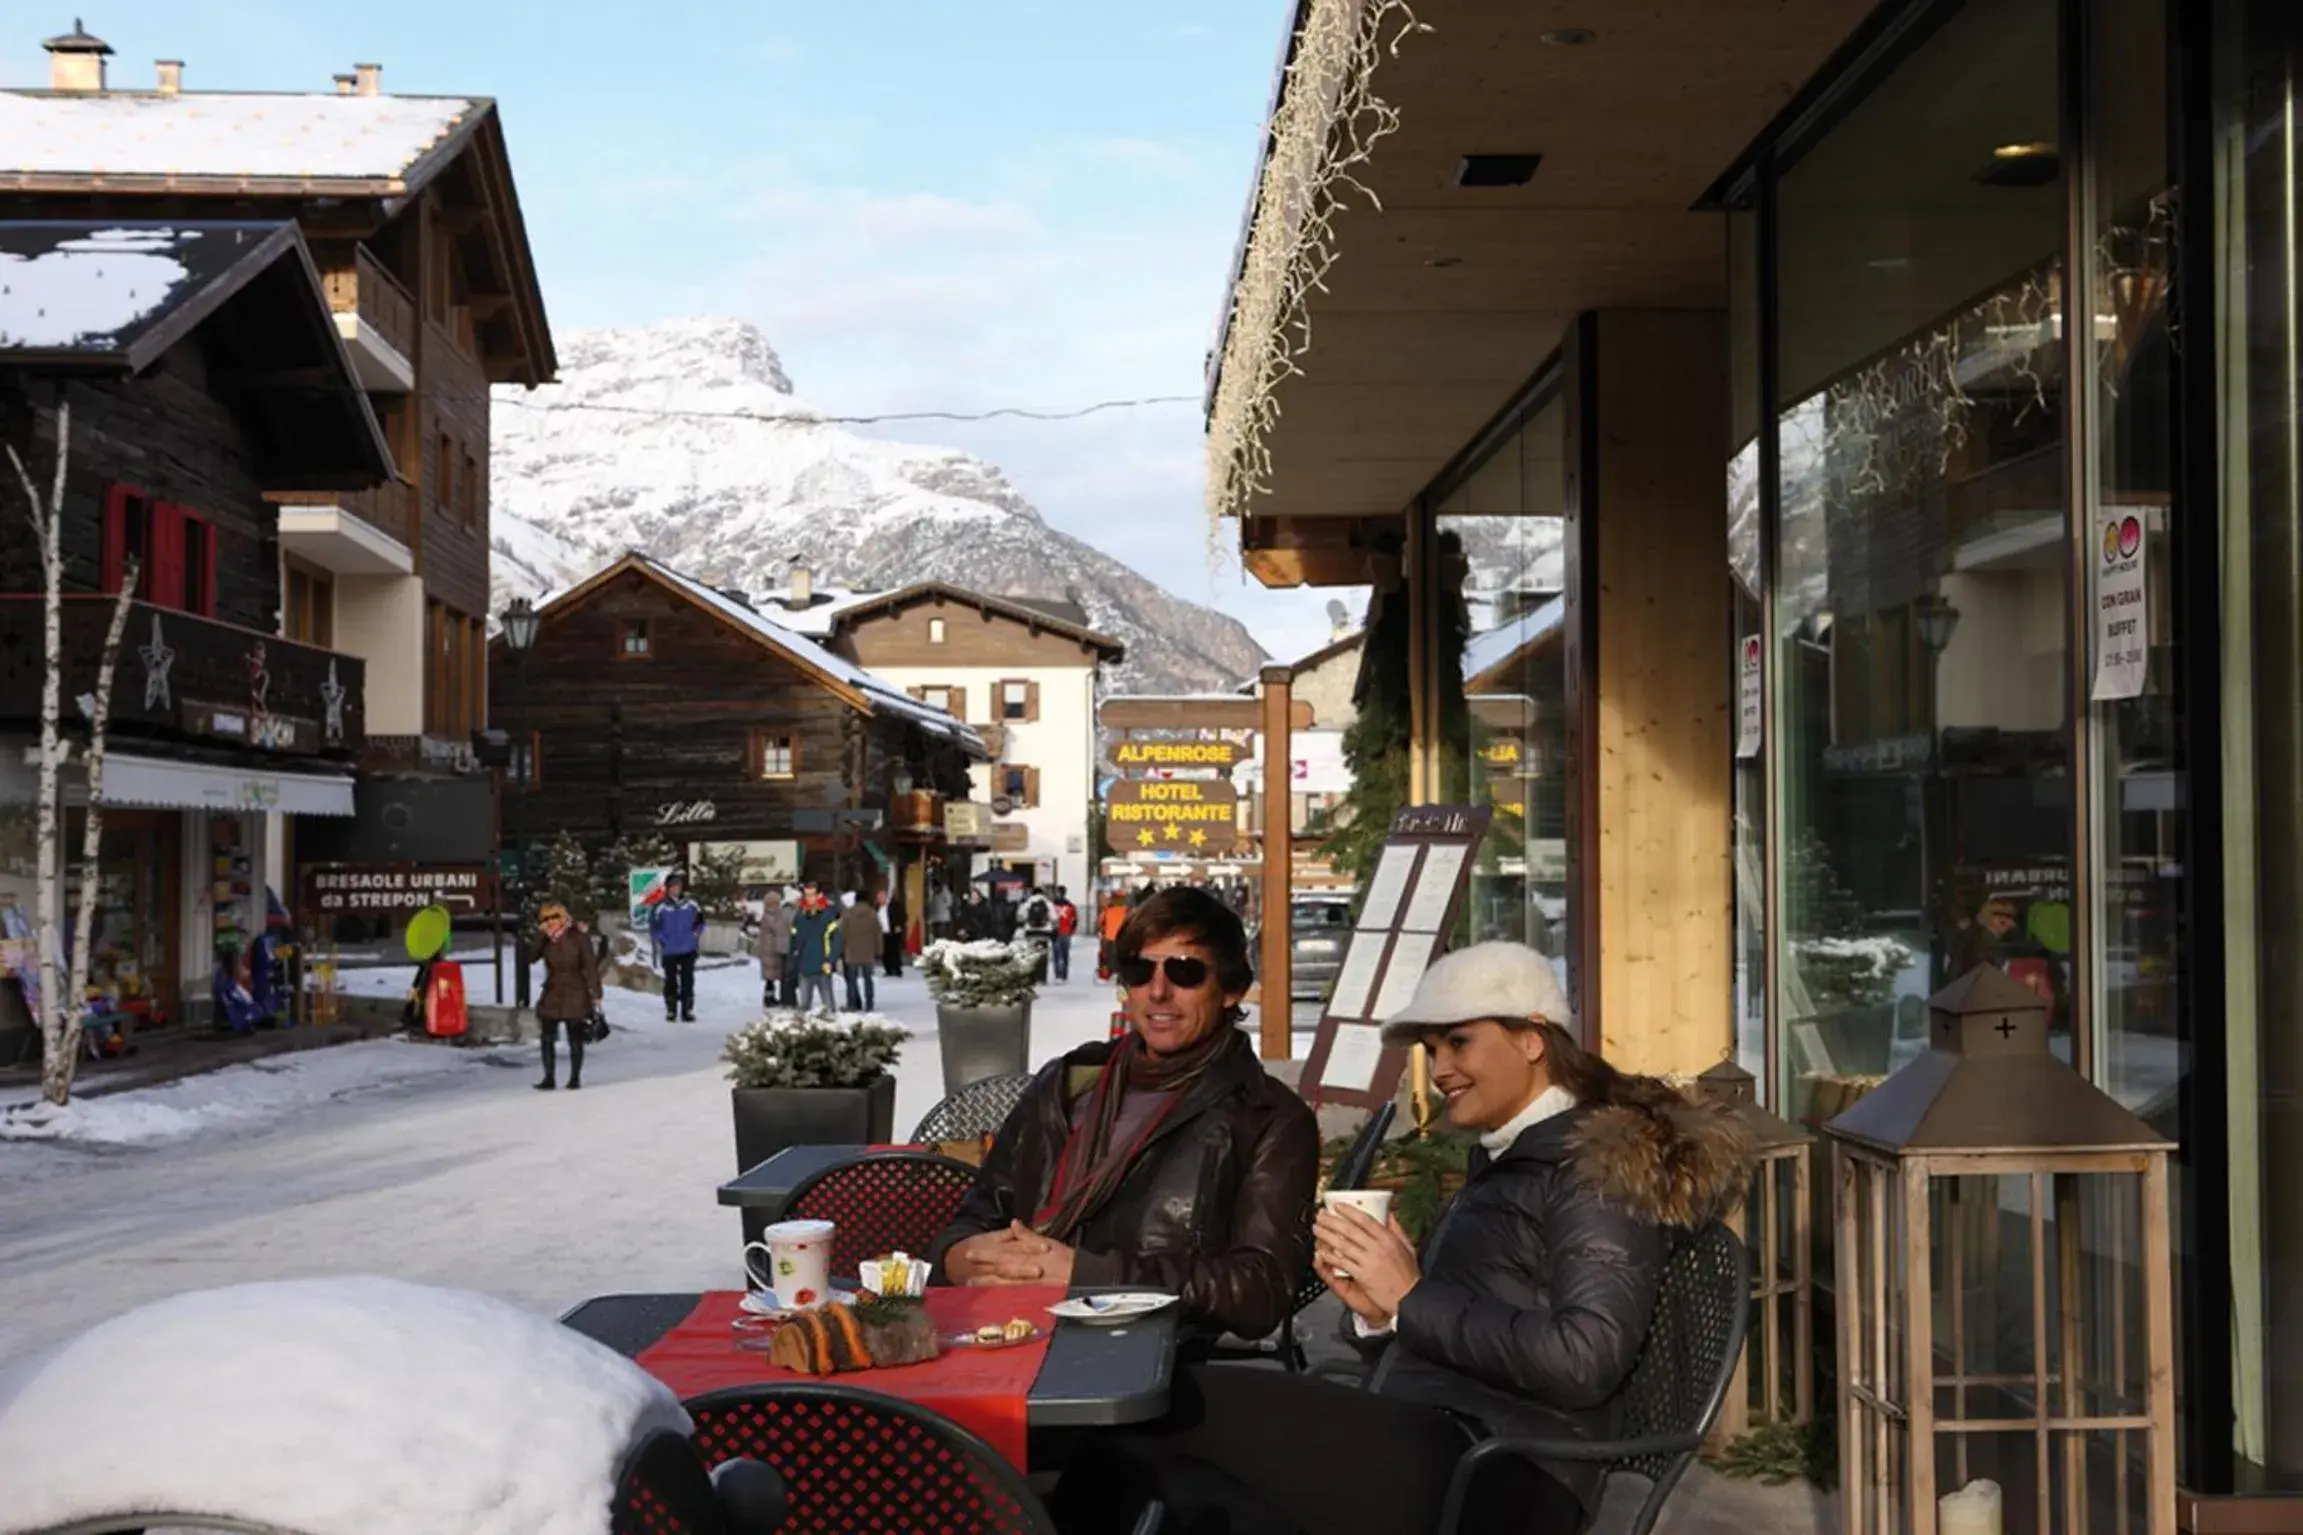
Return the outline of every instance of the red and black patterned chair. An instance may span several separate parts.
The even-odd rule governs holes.
[[[886,1152],[866,1155],[827,1167],[795,1186],[781,1216],[783,1220],[820,1219],[836,1223],[830,1270],[836,1279],[854,1277],[859,1264],[895,1250],[922,1256],[953,1219],[978,1170],[951,1158],[919,1152]]]
[[[971,1431],[926,1407],[838,1384],[795,1383],[733,1388],[706,1394],[684,1403],[695,1423],[693,1442],[707,1462],[746,1458],[768,1464],[781,1476],[788,1508],[783,1535],[1055,1535],[1055,1525],[1019,1471]]]

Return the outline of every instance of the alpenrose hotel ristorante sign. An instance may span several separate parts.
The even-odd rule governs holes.
[[[1124,780],[1111,784],[1106,810],[1109,841],[1116,852],[1155,851],[1210,854],[1231,850],[1237,838],[1237,791],[1229,780]]]
[[[1228,741],[1124,741],[1113,752],[1113,764],[1124,773],[1148,773],[1186,769],[1230,769],[1244,759],[1243,749],[1236,743]]]

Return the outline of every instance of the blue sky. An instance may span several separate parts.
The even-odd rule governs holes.
[[[387,91],[491,94],[500,101],[526,218],[556,330],[722,313],[756,321],[777,347],[802,397],[841,414],[925,408],[1064,407],[1110,398],[1199,393],[1251,178],[1289,0],[843,0],[839,5],[563,2],[550,7],[430,0],[361,8],[270,0],[79,0],[89,28],[115,47],[114,82],[147,85],[156,57],[184,58],[188,89],[321,89],[356,61],[380,61]],[[1235,613],[1282,656],[1324,641],[1326,593],[1269,594],[1212,557],[1200,496],[1200,413],[1186,404],[1069,423],[908,426],[905,436],[972,449],[1000,463],[1048,517],[1178,591]],[[21,7],[0,59],[8,84],[45,81],[38,39],[71,20],[61,9],[35,32]]]

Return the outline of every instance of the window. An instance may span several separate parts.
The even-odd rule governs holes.
[[[653,654],[649,619],[638,618],[620,620],[617,629],[617,655],[623,659],[647,658]]]
[[[541,732],[530,731],[523,739],[515,735],[511,742],[512,759],[509,768],[511,783],[526,789],[533,789],[542,785],[541,766]]]
[[[480,521],[481,503],[481,481],[477,460],[469,450],[462,454],[462,470],[459,482],[460,500],[459,507],[463,525],[467,528],[476,527]]]
[[[962,721],[967,717],[966,689],[939,685],[910,689],[911,696],[929,707],[939,709]]]
[[[444,511],[452,509],[455,505],[455,447],[449,435],[444,430],[437,435],[435,457],[435,504]]]
[[[944,645],[947,641],[947,627],[946,620],[940,617],[931,617],[928,621],[928,642],[933,645]]]
[[[1004,680],[998,684],[998,704],[997,717],[1000,722],[1027,723],[1038,719],[1038,683],[1021,680]]]
[[[797,737],[787,733],[755,731],[751,735],[750,752],[750,770],[753,777],[763,781],[790,781],[797,777],[798,750]]]
[[[1012,801],[1015,809],[1036,808],[1039,802],[1039,770],[1033,767],[1018,765],[1002,765],[996,770],[1000,796]]]
[[[324,572],[294,563],[288,566],[282,618],[282,631],[287,638],[322,648],[333,648],[334,591],[332,577]]]
[[[480,727],[485,714],[484,637],[481,623],[438,602],[427,603],[425,687],[425,733],[452,740],[462,740]]]
[[[119,591],[130,559],[137,564],[136,596],[143,601],[203,616],[215,615],[216,551],[213,524],[180,504],[155,500],[132,487],[113,485],[106,495],[100,575],[105,592]]]

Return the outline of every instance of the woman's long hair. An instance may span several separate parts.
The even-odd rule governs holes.
[[[1658,1077],[1624,1072],[1581,1045],[1568,1031],[1547,1020],[1534,1025],[1545,1039],[1548,1070],[1552,1081],[1583,1105],[1593,1107],[1622,1106],[1652,1113],[1685,1104],[1685,1098],[1669,1084]]]

